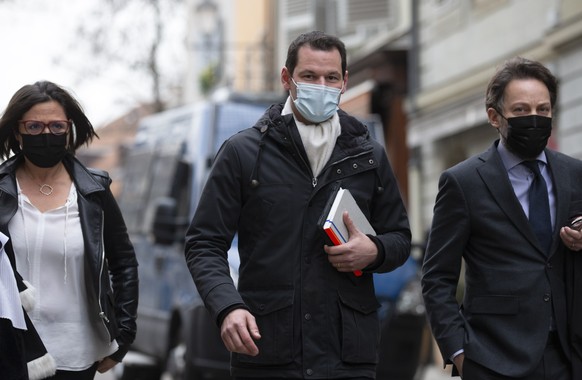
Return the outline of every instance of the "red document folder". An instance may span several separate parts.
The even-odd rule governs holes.
[[[348,189],[339,188],[327,213],[324,220],[322,227],[324,231],[334,245],[339,245],[345,243],[349,240],[349,233],[343,221],[343,214],[346,210],[350,217],[358,229],[365,234],[372,235],[376,235],[375,231],[358,205]],[[354,274],[361,277],[362,271],[355,271]]]

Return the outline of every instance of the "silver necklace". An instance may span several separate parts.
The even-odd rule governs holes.
[[[53,192],[53,187],[45,183],[46,184],[39,185],[39,192],[44,195],[47,196],[51,195]]]
[[[38,186],[38,191],[45,196],[49,196],[53,193],[54,189],[53,186],[50,185],[46,183],[40,184],[34,180],[33,176],[26,170],[23,170],[26,174],[31,180],[34,183]]]

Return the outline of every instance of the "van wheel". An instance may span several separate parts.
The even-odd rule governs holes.
[[[186,359],[185,361],[186,346],[184,343],[180,343],[169,351],[166,362],[166,367],[163,375],[168,375],[168,377],[175,380],[186,379],[191,379],[185,375]],[[165,380],[163,376],[161,380]]]

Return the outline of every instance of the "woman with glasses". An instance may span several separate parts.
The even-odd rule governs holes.
[[[0,157],[7,159],[0,167],[0,231],[9,239],[4,248],[14,272],[26,318],[30,321],[30,328],[24,330],[24,354],[30,379],[93,379],[96,371],[105,372],[122,360],[135,336],[138,293],[137,261],[120,211],[109,187],[111,180],[106,172],[86,168],[74,156],[77,148],[90,142],[97,135],[78,102],[64,89],[51,82],[41,81],[21,88],[13,96],[0,120]]]

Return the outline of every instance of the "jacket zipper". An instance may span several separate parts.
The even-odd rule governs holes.
[[[318,179],[314,176],[310,166],[308,162],[306,162],[304,158],[301,154],[298,148],[296,143],[289,132],[289,140],[291,140],[293,146],[297,154],[300,158],[303,163],[306,167],[311,177],[311,181],[314,189],[316,187],[318,183]]]
[[[101,260],[98,281],[99,282],[98,291],[99,317],[101,318],[104,327],[107,333],[109,338],[109,342],[111,342],[111,335],[107,327],[106,323],[111,323],[104,311],[101,303],[102,285],[102,281],[101,281],[103,274],[105,258],[104,243],[103,237],[104,225],[104,221],[103,212],[102,210],[101,221]]]
[[[304,164],[307,168],[312,179],[312,187],[315,188],[318,183],[318,179],[314,176],[310,166],[305,160],[303,156],[301,155],[296,143],[289,133],[288,138],[291,142],[296,152],[299,156]],[[351,156],[347,156],[339,160],[334,162],[327,166],[322,170],[324,170],[328,167],[335,165],[349,159],[352,159],[364,155],[368,154],[373,150],[367,150]]]

